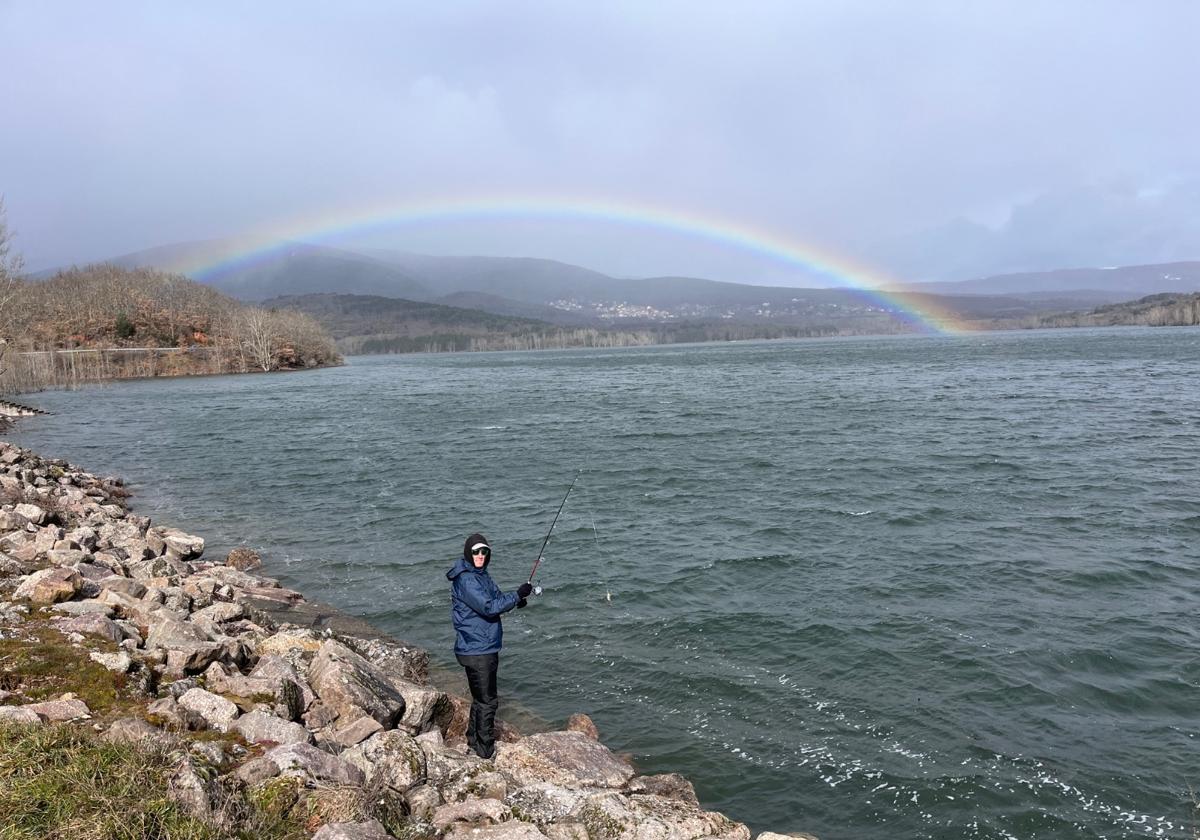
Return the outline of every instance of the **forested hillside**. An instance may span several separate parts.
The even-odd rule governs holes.
[[[107,264],[65,271],[43,281],[14,281],[0,307],[0,336],[5,337],[0,389],[8,392],[81,381],[124,377],[295,369],[340,363],[340,357],[329,334],[309,316],[297,311],[246,306],[201,283],[149,269],[128,270]]]

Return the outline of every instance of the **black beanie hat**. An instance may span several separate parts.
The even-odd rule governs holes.
[[[490,544],[482,534],[476,533],[469,535],[464,544],[463,555],[469,562],[471,559],[471,550],[473,546],[479,543],[483,543],[490,548]],[[490,562],[490,555],[487,560]]]

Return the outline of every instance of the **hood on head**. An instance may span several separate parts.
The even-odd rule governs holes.
[[[490,544],[482,534],[474,533],[467,537],[464,543],[463,557],[469,567],[474,568],[471,551],[477,544],[482,544],[490,548]],[[482,568],[487,569],[491,556],[489,553]]]

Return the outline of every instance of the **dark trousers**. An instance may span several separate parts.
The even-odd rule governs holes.
[[[494,723],[499,703],[497,689],[498,653],[478,655],[456,655],[457,660],[465,669],[472,700],[469,721],[466,735],[468,746],[480,757],[490,759],[494,754]]]

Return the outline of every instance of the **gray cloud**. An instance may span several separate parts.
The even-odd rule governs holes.
[[[1200,177],[1194,86],[1200,67],[1191,39],[1200,28],[1200,5],[1166,0],[1151,4],[1082,0],[1044,4],[920,2],[893,4],[812,1],[799,3],[703,4],[690,3],[202,4],[0,3],[0,73],[6,130],[0,134],[0,186],[31,267],[91,259],[174,240],[233,235],[334,208],[355,208],[420,196],[545,193],[619,200],[726,218],[909,273],[937,276],[1052,259],[1089,263],[1139,261],[1148,253],[1200,256],[1195,236],[1196,191],[1169,186]],[[794,279],[787,266],[680,238],[600,225],[476,223],[401,228],[383,239],[400,248],[555,256],[623,274],[682,273],[778,281]],[[963,240],[945,226],[956,218],[1003,222],[1000,232],[958,224]],[[1133,199],[1093,200],[1119,182]]]

